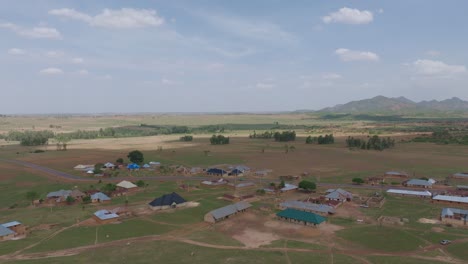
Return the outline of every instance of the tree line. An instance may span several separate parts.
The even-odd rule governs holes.
[[[249,135],[249,138],[254,139],[269,139],[273,138],[273,135],[274,133],[270,131],[266,131],[263,133],[257,134],[255,130],[253,133]]]
[[[368,137],[367,141],[364,139],[349,137],[346,140],[346,144],[348,148],[359,148],[365,150],[379,150],[381,151],[385,149],[391,148],[395,146],[395,140],[389,137],[385,138],[382,138],[377,135],[375,135],[371,137]]]
[[[11,131],[6,135],[5,140],[10,141],[20,141],[20,144],[24,146],[35,146],[44,145],[49,142],[48,141],[49,139],[54,137],[54,133],[52,131],[46,130],[42,130],[44,131],[26,131],[22,132],[18,131]]]
[[[296,132],[294,131],[284,131],[282,132],[275,132],[273,135],[273,137],[275,140],[276,141],[282,142],[293,141],[296,139]]]
[[[324,136],[321,135],[317,137],[308,136],[306,139],[306,144],[316,144],[314,143],[321,144],[333,144],[334,142],[334,138],[333,134],[327,134]]]

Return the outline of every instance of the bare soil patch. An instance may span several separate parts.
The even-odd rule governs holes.
[[[440,221],[435,219],[420,218],[419,220],[418,218],[418,222],[426,224],[440,224]]]
[[[278,236],[272,233],[265,232],[261,232],[254,229],[248,228],[247,228],[240,233],[233,236],[233,238],[243,243],[247,247],[251,248],[255,248],[260,247],[260,246],[269,244],[273,241],[277,240],[280,238]]]

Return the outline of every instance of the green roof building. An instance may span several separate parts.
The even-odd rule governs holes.
[[[302,211],[297,210],[288,208],[288,209],[282,211],[276,214],[279,219],[285,220],[290,222],[299,223],[306,225],[318,225],[326,221],[326,218],[324,217],[310,212]]]

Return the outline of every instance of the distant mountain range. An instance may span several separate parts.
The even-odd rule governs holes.
[[[347,103],[325,108],[317,111],[323,113],[335,113],[358,114],[427,114],[434,113],[432,114],[455,113],[468,113],[468,102],[455,97],[448,99],[439,101],[435,100],[427,101],[415,102],[404,97],[391,98],[383,96],[377,96],[373,98],[356,101],[352,101]]]

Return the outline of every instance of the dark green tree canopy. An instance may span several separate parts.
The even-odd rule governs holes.
[[[299,182],[299,186],[298,187],[302,189],[309,190],[307,191],[315,190],[316,188],[316,184],[313,182],[305,180],[301,180],[303,181]]]
[[[131,151],[127,156],[130,161],[134,163],[139,164],[143,163],[144,159],[143,153],[142,152],[138,150],[133,150],[135,151]]]

